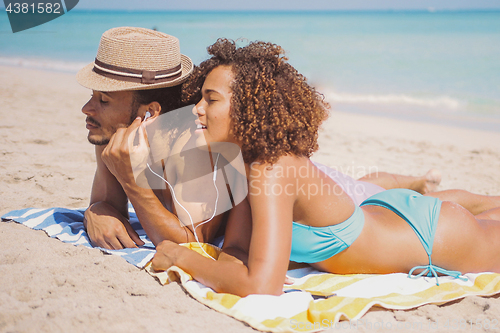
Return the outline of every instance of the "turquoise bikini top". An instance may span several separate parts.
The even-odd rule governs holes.
[[[327,259],[337,254],[346,249],[355,241],[362,231],[364,224],[364,215],[360,207],[356,206],[352,215],[345,221],[335,225],[324,227],[313,227],[293,222],[292,246],[290,260],[303,263],[316,263]]]

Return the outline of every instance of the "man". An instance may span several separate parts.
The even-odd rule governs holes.
[[[192,71],[193,67],[192,61],[180,52],[178,39],[163,33],[141,28],[122,27],[106,31],[102,36],[95,62],[88,65],[77,74],[78,82],[93,91],[92,97],[81,110],[87,117],[88,141],[95,145],[97,168],[92,188],[90,205],[85,214],[84,223],[90,238],[94,245],[112,249],[135,247],[143,243],[128,221],[128,201],[129,199],[143,227],[150,239],[156,244],[165,238],[181,243],[195,240],[193,227],[180,223],[177,217],[172,213],[173,207],[172,199],[168,191],[155,190],[138,186],[134,179],[126,145],[128,136],[140,126],[142,119],[148,111],[153,119],[164,113],[181,107],[181,85]],[[214,238],[222,219],[219,215],[210,223],[203,225],[196,230],[200,241],[207,241]]]

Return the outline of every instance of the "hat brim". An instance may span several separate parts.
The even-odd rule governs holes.
[[[113,92],[114,91],[139,90],[144,90],[175,86],[183,83],[192,72],[193,70],[193,64],[190,58],[181,54],[181,70],[182,68],[181,76],[171,81],[150,84],[146,84],[133,82],[123,81],[105,77],[93,71],[94,66],[94,62],[93,62],[86,66],[78,72],[76,78],[79,84],[87,88],[97,91]]]

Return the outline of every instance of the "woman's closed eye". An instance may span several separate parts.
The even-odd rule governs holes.
[[[216,102],[220,100],[220,97],[218,93],[212,90],[206,90],[204,94],[204,98],[207,103],[211,103]]]

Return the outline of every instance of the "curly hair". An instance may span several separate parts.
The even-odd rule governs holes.
[[[201,88],[207,75],[217,66],[230,66],[235,80],[231,83],[232,95],[230,115],[233,135],[241,145],[243,158],[246,163],[259,162],[275,164],[281,156],[288,155],[304,156],[308,157],[318,149],[317,139],[319,126],[327,118],[329,106],[324,100],[324,96],[320,94],[306,82],[306,78],[287,62],[283,49],[278,45],[260,41],[252,42],[243,47],[237,47],[235,41],[219,38],[217,42],[207,48],[208,52],[212,57],[200,64],[184,85],[184,101],[194,103],[201,99]]]

